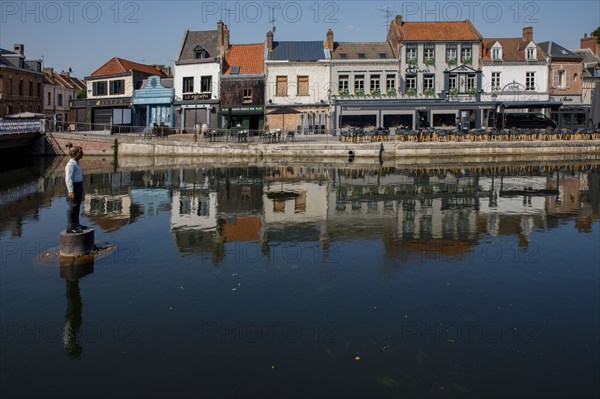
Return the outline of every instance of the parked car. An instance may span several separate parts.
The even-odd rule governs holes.
[[[556,122],[541,113],[528,113],[525,112],[521,113],[504,113],[504,128],[507,129],[516,128],[531,129],[536,128],[543,129],[551,127],[556,129]]]

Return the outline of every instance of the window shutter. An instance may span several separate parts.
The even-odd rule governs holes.
[[[559,72],[558,70],[554,70],[553,73],[553,88],[557,88],[560,86],[559,77]]]
[[[565,88],[570,88],[570,75],[568,70],[565,70],[565,74],[564,72],[565,78]]]

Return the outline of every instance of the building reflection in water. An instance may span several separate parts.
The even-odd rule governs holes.
[[[132,171],[91,172],[85,176],[86,198],[84,214],[94,226],[111,233],[142,218],[155,217],[162,212],[170,212],[169,227],[181,255],[201,254],[218,264],[225,255],[227,246],[242,242],[258,245],[264,256],[269,256],[271,246],[287,242],[319,242],[325,256],[334,240],[365,239],[382,241],[388,256],[395,257],[404,252],[428,253],[432,251],[457,256],[464,255],[485,236],[518,236],[519,245],[527,247],[532,231],[557,227],[564,218],[574,218],[577,230],[590,232],[599,215],[599,177],[596,165],[505,166],[493,171],[480,168],[449,167],[425,170],[383,167],[376,163],[366,166],[283,165],[216,167],[212,165]],[[64,198],[64,178],[60,167],[51,172],[0,192],[0,215],[36,213],[55,197]],[[3,229],[18,231],[14,217],[1,224]]]

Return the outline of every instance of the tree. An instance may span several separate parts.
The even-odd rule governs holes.
[[[599,27],[591,33],[591,35],[596,37],[599,43],[600,41],[600,27]]]

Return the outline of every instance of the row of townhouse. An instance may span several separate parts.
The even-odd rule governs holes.
[[[408,22],[397,16],[391,22],[386,40],[381,42],[339,42],[334,40],[334,32],[329,28],[324,41],[277,41],[269,30],[263,43],[230,44],[229,27],[220,20],[215,30],[185,31],[174,64],[174,78],[163,68],[114,58],[87,77],[87,99],[74,104],[73,119],[86,123],[146,126],[162,125],[189,131],[199,130],[203,124],[210,128],[277,129],[307,133],[339,130],[350,126],[417,128],[421,126],[453,126],[456,117],[462,118],[463,126],[476,127],[495,126],[498,113],[518,110],[545,113],[564,127],[585,126],[588,122],[591,94],[600,79],[600,44],[595,36],[581,38],[581,49],[571,51],[552,41],[534,42],[532,27],[525,27],[518,38],[484,38],[469,20],[452,22]]]
[[[24,44],[14,44],[13,51],[0,49],[0,118],[20,113],[42,114],[46,115],[53,125],[60,126],[69,121],[70,110],[69,105],[70,101],[84,95],[85,89],[85,83],[81,80],[64,71],[57,72],[52,68],[44,68],[40,59],[26,59]]]

